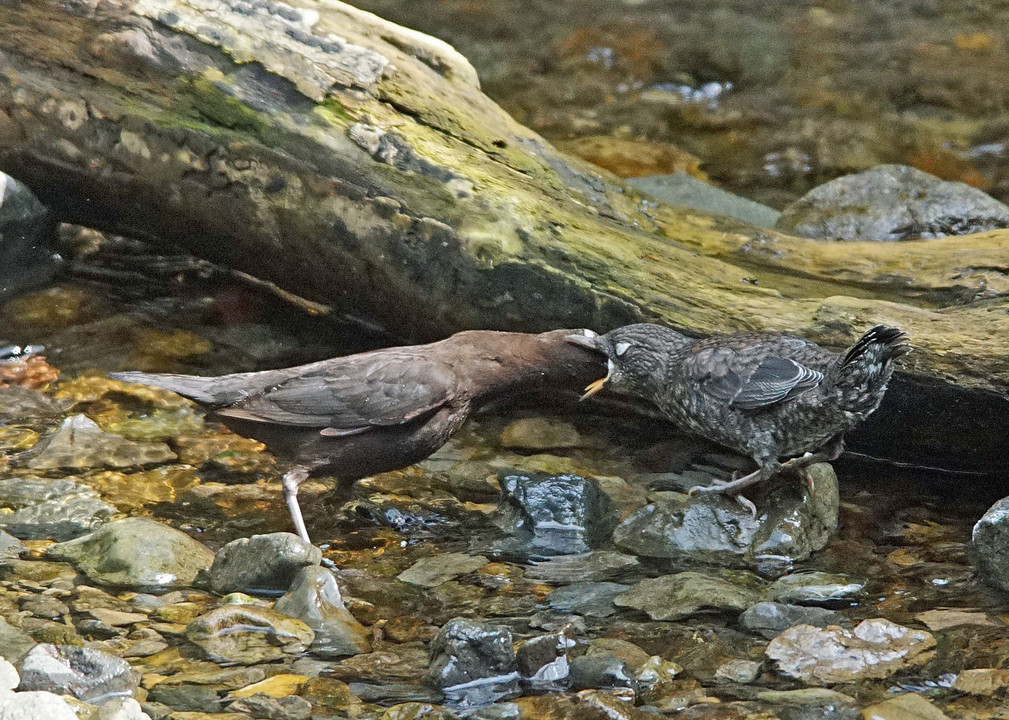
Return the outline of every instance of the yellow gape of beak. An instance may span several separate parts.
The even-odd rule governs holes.
[[[586,392],[581,396],[580,400],[584,400],[594,395],[599,392],[610,378],[614,367],[612,360],[608,360],[608,371],[606,376],[595,381],[590,384],[585,388]]]

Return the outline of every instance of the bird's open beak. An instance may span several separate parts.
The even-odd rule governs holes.
[[[585,388],[586,392],[581,396],[580,400],[584,400],[594,395],[603,389],[606,383],[610,379],[614,366],[612,360],[608,360],[607,364],[608,370],[606,376],[595,381],[590,384]]]

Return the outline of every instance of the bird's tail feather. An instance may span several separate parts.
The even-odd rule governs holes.
[[[110,373],[111,378],[128,382],[166,389],[198,402],[213,406],[229,405],[242,399],[243,395],[240,391],[241,383],[250,373],[235,374],[216,377],[206,377],[180,374],[131,372]]]
[[[843,404],[846,410],[865,415],[872,412],[879,404],[894,370],[893,360],[910,352],[911,348],[906,334],[898,328],[881,325],[877,325],[864,334],[839,361],[832,374],[835,387],[840,391]]]

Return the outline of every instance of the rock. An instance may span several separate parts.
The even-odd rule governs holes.
[[[948,716],[920,695],[912,693],[906,693],[865,708],[862,713],[863,720],[951,720]]]
[[[503,431],[501,437],[501,445],[505,448],[537,452],[547,450],[573,448],[581,446],[583,442],[576,429],[571,423],[543,418],[525,418],[510,423]]]
[[[861,717],[858,708],[858,702],[855,698],[836,691],[820,688],[807,688],[798,690],[778,691],[763,690],[757,693],[757,698],[772,705],[781,720],[857,720]]]
[[[934,654],[935,638],[928,632],[906,628],[881,618],[862,621],[852,630],[832,626],[822,629],[807,625],[800,625],[787,629],[769,643],[765,651],[766,656],[776,662],[779,673],[813,685],[825,685],[874,678],[885,678],[905,667],[925,664]]]
[[[104,431],[85,415],[78,414],[65,419],[59,429],[53,434],[43,438],[31,449],[16,456],[18,463],[35,470],[77,470],[97,468],[129,468],[162,463],[175,460],[176,456],[166,444],[157,442],[136,442]]]
[[[629,641],[618,638],[598,638],[588,641],[586,655],[603,655],[617,657],[625,661],[630,669],[638,671],[648,662],[651,656],[637,645]]]
[[[615,598],[615,604],[620,607],[628,607],[644,611],[654,620],[677,620],[697,614],[715,611],[741,611],[760,599],[759,594],[719,578],[694,572],[684,572],[641,581],[626,593]]]
[[[671,693],[676,691],[673,684],[678,675],[683,671],[683,667],[676,663],[656,655],[651,656],[638,667],[635,673],[635,678],[641,700],[647,703],[659,701],[663,698],[668,698]]]
[[[639,566],[639,561],[634,556],[608,550],[598,550],[590,553],[566,556],[559,556],[532,562],[525,572],[527,578],[548,582],[554,584],[573,583],[582,581],[597,582],[616,580],[633,574]]]
[[[972,532],[972,552],[974,563],[985,583],[1009,592],[1009,496],[1000,500],[990,507],[975,525]]]
[[[934,609],[915,614],[914,618],[925,625],[929,630],[938,631],[963,625],[972,625],[998,627],[1003,627],[1004,623],[990,619],[985,612],[954,609]]]
[[[56,239],[57,221],[45,205],[41,203],[26,185],[4,173],[0,173],[0,300],[29,288],[49,281],[59,267],[60,257],[54,250]]]
[[[633,178],[627,183],[669,205],[692,207],[705,212],[737,218],[751,224],[762,227],[773,228],[782,213],[770,207],[722,190],[687,173],[681,171],[672,174]]]
[[[443,692],[448,702],[459,707],[469,707],[483,705],[518,696],[520,692],[520,680],[510,631],[505,627],[455,617],[445,625],[431,643],[429,681]]]
[[[84,702],[116,695],[130,695],[136,690],[137,684],[130,666],[126,661],[104,652],[91,648],[43,643],[36,646],[22,660],[20,668],[20,690],[36,690],[71,694]]]
[[[0,560],[15,558],[19,557],[27,548],[15,537],[6,532],[0,530]]]
[[[398,579],[402,581],[425,587],[436,587],[458,576],[474,572],[488,563],[487,557],[479,556],[471,556],[464,553],[446,553],[420,559],[409,568],[398,575]]]
[[[568,684],[570,669],[569,651],[576,645],[573,628],[567,626],[555,632],[536,637],[519,644],[516,650],[516,657],[518,669],[528,687],[535,691],[556,691],[565,689]]]
[[[788,604],[824,605],[841,604],[849,602],[861,595],[865,584],[846,575],[812,571],[795,573],[781,577],[772,584],[769,590],[770,597],[777,602]]]
[[[101,704],[99,708],[96,720],[151,720],[150,716],[144,713],[139,703],[132,698],[113,698]]]
[[[18,687],[20,680],[19,674],[14,666],[6,660],[0,658],[0,694],[13,690]]]
[[[269,608],[246,605],[224,605],[196,618],[186,625],[185,635],[188,640],[202,648],[209,659],[215,662],[231,662],[249,665],[276,660],[306,651],[314,639],[314,633],[310,627],[300,620],[289,617]]]
[[[287,590],[300,570],[307,566],[319,565],[322,558],[321,550],[292,533],[279,532],[236,539],[228,543],[217,552],[208,574],[209,584],[214,591],[223,594],[239,591],[272,590]]]
[[[48,421],[61,415],[71,405],[68,401],[47,396],[38,390],[14,385],[6,387],[0,387],[0,423],[31,424],[39,429]]]
[[[990,696],[1000,692],[1009,687],[1009,670],[995,668],[966,669],[959,673],[954,683],[953,688],[958,691],[975,695]]]
[[[244,713],[255,718],[267,718],[273,720],[307,720],[311,714],[312,706],[308,701],[295,695],[280,698],[276,698],[263,694],[256,694],[233,702],[226,708],[228,712],[239,713]]]
[[[300,569],[287,593],[276,602],[274,610],[302,621],[316,633],[311,643],[311,652],[322,657],[331,658],[350,656],[371,651],[370,634],[344,606],[336,579],[330,570],[316,565],[311,565]]]
[[[618,520],[613,503],[594,481],[575,475],[546,476],[502,473],[500,477],[502,497],[493,519],[494,523],[510,537],[494,547],[499,552],[524,558],[585,553],[607,542]]]
[[[631,694],[636,696],[638,688],[636,679],[624,660],[614,656],[602,655],[586,655],[572,660],[570,672],[570,682],[572,690],[599,689],[607,689],[628,690]]]
[[[222,704],[216,690],[206,686],[186,683],[169,685],[165,683],[159,683],[148,693],[148,700],[164,704],[176,711],[207,712],[216,712],[220,711]]]
[[[716,671],[715,676],[716,681],[730,682],[742,684],[747,684],[753,682],[759,676],[761,668],[761,663],[749,660],[735,659],[722,664]]]
[[[811,553],[824,547],[837,526],[839,502],[836,476],[830,465],[821,463],[808,468],[813,491],[808,491],[802,483],[791,478],[770,484],[752,497],[758,508],[758,518],[732,499],[719,495],[701,495],[650,504],[632,514],[617,527],[613,534],[614,543],[620,548],[640,556],[667,558],[691,558],[701,561],[722,563],[737,561],[755,564],[770,558],[787,562],[807,559]]]
[[[37,643],[34,639],[20,628],[10,625],[0,617],[0,657],[11,663],[19,663]]]
[[[25,477],[13,477],[0,480],[0,505],[16,509],[13,513],[0,515],[0,526],[21,539],[51,539],[59,542],[68,540],[92,531],[118,512],[116,508],[102,501],[94,489],[68,479],[56,479]]]
[[[62,697],[54,693],[39,691],[29,691],[0,695],[0,719],[7,720],[78,720],[78,716]]]
[[[129,518],[108,523],[95,532],[73,540],[49,546],[44,554],[47,558],[70,561],[97,584],[152,590],[164,590],[174,587],[191,586],[199,571],[206,570],[215,559],[211,550],[182,532],[146,518]]]
[[[766,601],[755,604],[742,613],[739,618],[740,625],[748,630],[758,633],[768,639],[772,639],[786,629],[795,625],[804,624],[822,628],[831,625],[842,625],[845,620],[844,616],[837,612],[823,608],[792,605]]]
[[[406,703],[389,708],[377,720],[460,720],[460,716],[449,709],[427,703]]]
[[[926,239],[983,232],[1009,226],[1009,207],[982,192],[963,183],[945,181],[911,167],[898,165],[880,165],[864,172],[841,177],[819,186],[786,208],[776,224],[778,230],[805,237],[851,240],[895,241],[922,238]]]
[[[624,593],[630,588],[626,585],[611,583],[584,582],[572,584],[554,591],[547,598],[547,603],[550,608],[562,612],[575,613],[591,617],[608,617],[616,612],[614,601],[615,597]]]

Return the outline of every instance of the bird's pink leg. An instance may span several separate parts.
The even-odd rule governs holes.
[[[292,521],[299,536],[309,544],[311,543],[303,518],[297,496],[299,487],[309,476],[309,470],[301,466],[296,466],[287,472],[283,477],[282,484],[285,498]]]

